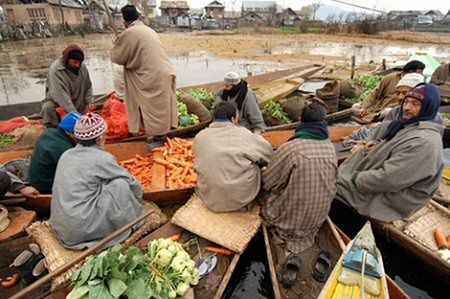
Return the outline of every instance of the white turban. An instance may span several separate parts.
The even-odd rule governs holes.
[[[225,74],[224,82],[228,84],[236,85],[240,83],[241,80],[239,75],[235,72],[229,72]]]
[[[400,80],[396,86],[396,88],[402,86],[408,86],[412,88],[421,83],[424,83],[424,77],[422,74],[416,73],[407,73],[409,74],[405,74]]]

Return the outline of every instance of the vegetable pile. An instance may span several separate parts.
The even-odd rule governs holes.
[[[193,89],[189,90],[189,94],[204,104],[207,108],[211,110],[212,106],[211,103],[213,102],[214,98],[214,94],[210,92],[205,89],[199,88],[201,89]]]
[[[288,124],[292,122],[290,118],[288,116],[279,103],[272,101],[270,101],[270,102],[266,104],[262,110],[263,114],[265,114],[277,120],[282,124]]]
[[[155,148],[151,152],[162,152],[163,159],[154,159],[155,163],[165,166],[166,172],[166,188],[170,189],[179,188],[196,185],[197,181],[197,175],[194,171],[194,161],[195,161],[192,149],[193,142],[177,138],[172,139],[167,139],[167,141],[163,147]]]
[[[152,171],[153,155],[149,154],[144,157],[140,155],[136,155],[135,158],[123,161],[119,163],[122,167],[126,169],[129,173],[139,180],[142,186],[146,190],[152,189]]]
[[[121,254],[121,246],[117,245],[110,249],[88,259],[82,267],[74,273],[72,280],[74,287],[67,297],[69,299],[94,298],[127,298],[131,299],[146,298],[173,298],[182,297],[191,286],[198,284],[198,270],[194,267],[195,263],[184,250],[180,244],[166,239],[160,239],[151,241],[148,246],[149,250],[146,254],[135,247],[128,249],[125,254]]]
[[[179,101],[178,102],[178,114],[179,112],[178,119],[180,127],[186,127],[194,125],[199,123],[199,119],[197,115],[193,114],[189,114],[187,108],[185,104]]]
[[[15,143],[15,138],[13,136],[6,134],[1,133],[0,136],[0,147],[4,147],[9,146]]]
[[[359,75],[355,78],[355,82],[361,85],[362,85],[364,91],[356,100],[356,102],[362,102],[367,96],[380,82],[382,78],[381,76],[373,75]]]

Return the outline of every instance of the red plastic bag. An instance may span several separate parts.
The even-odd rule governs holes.
[[[39,125],[41,124],[37,121],[32,121],[28,120],[25,116],[19,116],[21,117],[16,117],[9,120],[4,121],[0,121],[0,133],[7,133],[12,131],[16,129],[17,128],[22,127],[26,125]]]
[[[104,118],[108,126],[107,140],[114,140],[121,139],[129,137],[127,112],[125,104],[117,98],[115,94],[111,94],[111,95],[105,103],[103,107],[102,117]]]

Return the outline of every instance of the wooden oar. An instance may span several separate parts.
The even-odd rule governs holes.
[[[82,254],[76,258],[64,265],[63,265],[32,284],[26,287],[11,297],[9,299],[29,298],[32,292],[49,282],[56,277],[60,275],[83,260],[87,257],[93,254],[114,239],[151,215],[155,211],[151,210],[142,215],[133,221],[124,226],[118,230],[114,232],[102,240],[92,247],[82,252]]]

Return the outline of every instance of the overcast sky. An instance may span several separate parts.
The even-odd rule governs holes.
[[[384,11],[397,10],[421,10],[436,9],[440,10],[445,14],[450,8],[450,0],[342,0],[342,1],[369,7]],[[311,1],[307,0],[275,0],[280,5],[284,5],[285,8],[290,7],[296,10],[303,6],[313,3],[319,2],[330,5],[337,6],[349,11],[364,11],[354,7],[328,0]],[[205,6],[214,0],[188,0],[190,7],[199,8]],[[234,3],[234,10],[238,10],[241,6],[242,0],[219,0],[220,2],[225,3],[227,10],[231,10],[231,3]],[[159,7],[160,0],[157,1]]]

